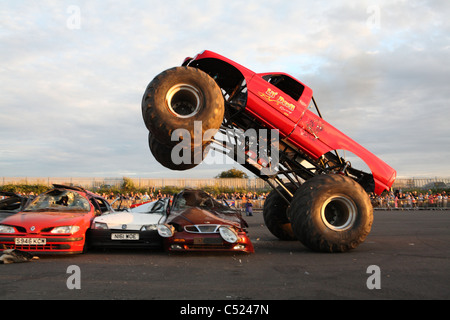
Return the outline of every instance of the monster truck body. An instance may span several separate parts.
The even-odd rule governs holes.
[[[194,121],[203,121],[202,134],[210,130],[214,133],[218,131],[223,134],[214,136],[209,131],[209,139],[202,140],[201,148],[195,147],[195,142],[178,150],[192,153],[192,158],[203,159],[206,148],[212,141],[215,148],[238,160],[239,156],[237,149],[249,145],[236,130],[263,129],[277,129],[279,135],[274,156],[272,147],[253,156],[247,153],[240,163],[246,168],[269,183],[274,189],[267,198],[264,210],[265,222],[271,232],[280,239],[290,240],[297,239],[313,250],[330,252],[343,251],[356,247],[369,233],[373,218],[372,211],[366,192],[380,193],[392,186],[396,176],[396,171],[356,142],[335,128],[323,119],[313,97],[311,89],[290,75],[283,73],[256,73],[227,58],[210,51],[204,51],[193,58],[186,58],[182,66],[167,70],[159,75],[149,84],[143,98],[142,109],[144,120],[149,131],[149,142],[152,153],[159,162],[171,169],[184,170],[191,168],[199,163],[177,163],[167,158],[174,146],[172,135],[177,128],[185,128],[190,134],[195,134]],[[338,150],[349,151],[364,161],[372,172],[365,172],[351,167],[350,163],[339,155]],[[276,158],[278,168],[268,171],[260,170]]]

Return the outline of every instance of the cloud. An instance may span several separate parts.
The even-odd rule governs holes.
[[[324,118],[397,169],[400,176],[428,175],[449,176],[447,161],[450,129],[445,120],[450,119],[448,83],[450,68],[447,62],[450,51],[450,25],[444,14],[450,6],[446,1],[352,1],[266,1],[135,1],[125,4],[119,1],[48,1],[36,3],[27,1],[5,2],[0,13],[0,80],[3,85],[0,103],[0,176],[120,176],[125,173],[149,177],[176,176],[180,173],[166,170],[152,158],[147,143],[147,135],[140,111],[141,98],[147,84],[161,71],[180,64],[186,56],[192,56],[204,49],[214,50],[258,72],[280,71],[289,73],[313,88]],[[213,167],[203,163],[196,169],[183,173],[183,177],[214,176],[233,165]],[[68,10],[71,6],[79,7],[79,29],[69,27],[76,11]]]

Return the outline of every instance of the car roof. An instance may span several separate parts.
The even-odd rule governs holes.
[[[17,197],[22,198],[23,196],[17,193],[8,191],[0,191],[0,195],[2,196],[6,196],[13,197],[13,196]]]
[[[104,199],[103,197],[94,193],[79,186],[70,186],[59,184],[53,184],[54,189],[63,189],[76,191],[85,193],[86,195],[90,197]]]
[[[88,191],[84,189],[84,188],[76,186],[70,186],[59,184],[53,184],[53,187],[57,189],[66,189],[78,191],[86,192]]]

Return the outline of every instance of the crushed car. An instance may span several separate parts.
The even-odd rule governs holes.
[[[73,254],[82,253],[87,250],[86,232],[90,227],[93,219],[97,216],[112,210],[108,202],[102,197],[82,188],[55,184],[52,189],[38,196],[23,210],[0,221],[0,246],[3,250],[14,249],[28,252],[58,254]]]
[[[248,226],[247,222],[243,219],[240,212],[230,207],[224,203],[219,202],[205,192],[201,190],[186,189],[174,196],[173,202],[166,220],[164,224],[158,224],[158,233],[165,239],[164,246],[167,251],[222,251],[254,253],[254,248],[246,230]]]
[[[13,192],[4,191],[0,191],[0,222],[5,218],[17,213],[22,210],[30,203],[33,198],[32,196],[26,196]]]
[[[154,201],[130,208],[125,208],[121,211],[110,213],[109,212],[97,217],[93,220],[91,228],[88,232],[89,246],[97,248],[106,248],[110,247],[121,248],[162,248],[163,240],[159,235],[157,229],[157,225],[165,222],[169,205],[169,199],[161,199]]]

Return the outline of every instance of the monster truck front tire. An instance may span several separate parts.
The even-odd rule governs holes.
[[[294,234],[292,229],[291,222],[287,216],[287,211],[289,204],[282,197],[279,193],[280,192],[289,199],[287,192],[280,186],[276,190],[272,190],[267,197],[264,203],[263,216],[265,224],[271,233],[275,236],[281,240],[290,241],[297,240]],[[286,187],[293,195],[296,189],[293,184],[287,184]]]
[[[335,174],[317,176],[306,181],[296,192],[289,208],[288,215],[291,219],[293,231],[297,238],[307,247],[314,251],[325,252],[345,252],[356,247],[363,242],[370,232],[373,220],[373,209],[369,197],[363,188],[351,178]]]
[[[186,129],[190,135],[191,139],[191,145],[193,145],[195,135],[202,135],[194,141],[202,141],[205,131],[210,130],[216,131],[220,128],[224,115],[224,100],[221,90],[214,80],[206,73],[196,68],[188,67],[176,67],[167,70],[161,73],[154,78],[147,87],[142,100],[142,113],[145,124],[154,137],[163,144],[174,145],[179,142],[172,141],[172,133],[177,129]],[[201,121],[201,132],[195,132],[195,121]],[[207,136],[212,137],[211,131],[209,131]],[[205,144],[209,144],[208,140]]]

